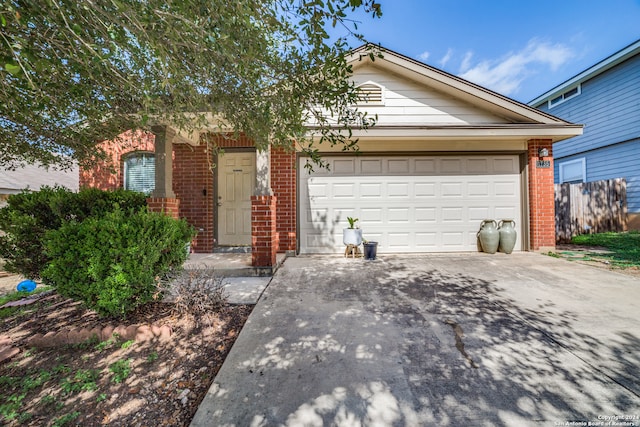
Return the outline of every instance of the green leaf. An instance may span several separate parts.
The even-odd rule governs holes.
[[[6,63],[5,66],[5,70],[11,74],[15,76],[17,76],[21,74],[22,70],[20,66],[14,63]]]

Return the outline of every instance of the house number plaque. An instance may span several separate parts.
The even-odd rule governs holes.
[[[539,168],[550,168],[550,164],[551,164],[550,160],[537,160],[536,163],[536,167]]]

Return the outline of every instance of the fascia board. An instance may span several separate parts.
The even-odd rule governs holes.
[[[502,140],[515,138],[520,139],[551,139],[555,142],[577,136],[582,134],[582,125],[560,126],[536,125],[521,125],[517,126],[475,126],[471,127],[459,126],[444,126],[440,127],[428,126],[375,126],[366,130],[353,129],[352,138],[419,139],[429,140],[446,139],[468,140],[489,139],[498,139]],[[309,135],[313,135],[312,128]]]

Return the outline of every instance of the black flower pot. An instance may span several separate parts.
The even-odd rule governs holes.
[[[378,242],[365,242],[364,244],[363,242],[364,250],[364,259],[369,260],[374,260],[376,259]]]

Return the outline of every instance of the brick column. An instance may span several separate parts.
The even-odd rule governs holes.
[[[251,220],[252,236],[252,265],[255,267],[270,267],[276,265],[276,255],[278,247],[276,228],[276,197],[267,195],[258,195],[251,198],[252,206]]]
[[[152,197],[147,199],[147,205],[150,211],[155,212],[165,213],[167,215],[176,219],[179,219],[179,199],[175,198],[170,198]]]
[[[173,189],[173,141],[177,132],[167,126],[153,126],[152,130],[156,136],[155,141],[155,188],[152,194],[153,198],[176,198]]]
[[[530,249],[543,252],[555,249],[555,214],[554,191],[554,169],[552,153],[552,140],[528,140],[528,160],[529,180],[528,184],[529,198]],[[536,163],[540,160],[550,162],[549,167],[541,167]],[[548,155],[541,158],[539,154],[541,149],[548,149]]]
[[[296,251],[297,240],[296,225],[296,151],[280,148],[272,150],[271,157],[272,185],[274,194],[277,198],[277,225],[279,252],[290,251]]]

